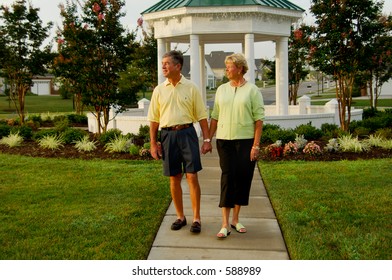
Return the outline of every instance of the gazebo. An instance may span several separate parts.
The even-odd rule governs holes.
[[[276,105],[265,105],[266,114],[265,123],[278,125],[284,128],[293,128],[301,124],[306,124],[310,122],[316,127],[320,128],[323,123],[339,124],[339,111],[337,99],[333,99],[324,105],[311,105],[310,98],[305,95],[298,99],[298,105],[289,105],[288,96],[288,41],[292,24],[302,17],[304,10],[288,1],[284,0],[161,0],[148,9],[142,12],[144,20],[154,28],[154,32],[158,45],[158,81],[163,83],[164,79],[162,72],[161,63],[163,54],[170,50],[171,43],[184,43],[190,45],[190,70],[191,78],[199,87],[206,103],[206,73],[204,60],[205,44],[240,43],[249,65],[248,80],[254,82],[254,56],[256,42],[271,41],[275,42],[276,74]],[[107,129],[116,128],[121,130],[125,133],[137,133],[140,125],[148,125],[147,114],[150,100],[143,99],[138,102],[139,108],[129,110],[115,116],[114,112]],[[351,120],[362,120],[362,110],[351,108]],[[90,113],[89,118],[89,131],[94,132],[98,131],[95,117]]]
[[[162,73],[161,62],[163,54],[169,50],[171,43],[184,43],[190,45],[191,80],[199,85],[206,102],[206,78],[204,60],[205,44],[240,43],[250,68],[247,74],[247,80],[254,82],[255,78],[254,63],[255,42],[274,41],[276,54],[276,115],[288,115],[288,39],[291,29],[291,25],[302,17],[303,9],[286,0],[162,0],[141,13],[145,21],[153,28],[158,47],[158,81],[163,82],[164,78]]]

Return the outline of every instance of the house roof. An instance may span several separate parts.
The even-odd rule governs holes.
[[[217,51],[213,51],[209,54],[206,54],[205,57],[211,68],[214,69],[224,68],[226,67],[224,62],[226,57],[234,53],[232,52]]]
[[[239,6],[256,5],[274,8],[279,8],[292,10],[299,11],[305,11],[305,10],[294,4],[286,0],[162,0],[157,3],[144,11],[140,14],[144,14],[184,7],[202,7],[225,6]]]

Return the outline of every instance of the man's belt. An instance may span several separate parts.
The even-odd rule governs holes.
[[[161,129],[163,130],[172,131],[176,131],[185,129],[193,126],[193,124],[191,123],[189,124],[185,124],[177,125],[169,127],[165,127]]]

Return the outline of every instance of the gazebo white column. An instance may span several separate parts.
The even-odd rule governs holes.
[[[254,38],[254,34],[246,34],[245,37],[245,57],[247,61],[249,69],[245,76],[246,80],[247,80],[252,83],[256,82],[255,81],[255,77],[254,60],[255,62],[254,53],[254,42],[255,44]]]
[[[201,76],[200,74],[201,72],[200,66],[201,68],[200,59],[200,47],[199,49],[200,43],[199,36],[197,35],[191,34],[190,37],[190,72],[191,80],[199,87],[200,91],[202,87]]]
[[[205,55],[205,48],[203,43],[201,43],[199,48],[200,52],[200,69],[201,85],[200,89],[204,103],[206,104],[206,74]]]
[[[288,37],[281,37],[276,40],[276,111],[277,115],[288,115],[288,90],[289,90],[288,86],[289,82],[288,73]]]
[[[162,67],[162,58],[163,56],[166,52],[166,43],[164,39],[157,39],[157,47],[158,57],[157,61],[158,73],[158,84],[159,84],[165,81],[165,78],[163,74]]]

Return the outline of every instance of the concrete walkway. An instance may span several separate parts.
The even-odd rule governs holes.
[[[179,231],[173,231],[169,228],[176,218],[174,205],[171,203],[161,225],[147,260],[288,260],[289,257],[282,234],[259,173],[256,166],[252,187],[249,206],[241,208],[240,221],[247,229],[247,233],[241,234],[232,229],[231,234],[225,239],[218,239],[215,235],[219,232],[221,225],[221,210],[218,206],[220,189],[220,170],[217,152],[214,146],[213,152],[202,156],[203,169],[199,174],[199,180],[201,187],[201,213],[202,233],[194,234],[189,231],[192,220],[192,212],[189,194],[189,190],[185,177],[182,182],[184,201],[184,209],[188,224]]]

